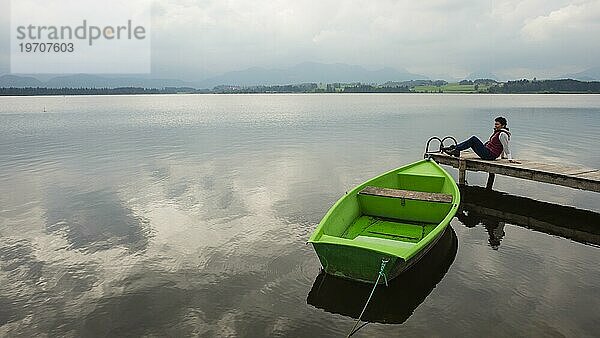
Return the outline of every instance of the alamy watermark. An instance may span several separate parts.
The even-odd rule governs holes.
[[[16,73],[150,73],[150,0],[117,1],[63,0],[54,1],[28,0],[12,0],[11,5],[11,72]]]

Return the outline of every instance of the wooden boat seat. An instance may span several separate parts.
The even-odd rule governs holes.
[[[358,194],[383,197],[396,198],[431,202],[446,203],[452,203],[452,195],[448,194],[440,193],[434,193],[417,191],[397,189],[385,188],[371,186],[367,186],[361,190]]]

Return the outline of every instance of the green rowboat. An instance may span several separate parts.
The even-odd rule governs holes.
[[[433,160],[425,159],[385,173],[358,186],[338,200],[325,215],[311,236],[308,242],[312,244],[326,273],[354,280],[372,283],[376,281],[382,266],[382,261],[387,260],[383,272],[388,280],[393,279],[415,263],[435,245],[454,216],[460,203],[460,192],[453,178]],[[379,282],[383,283],[385,279],[381,278]]]

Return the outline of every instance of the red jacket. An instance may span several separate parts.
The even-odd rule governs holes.
[[[501,130],[494,131],[494,133],[490,136],[489,140],[485,143],[485,146],[495,158],[497,158],[502,154],[503,148],[502,144],[499,137],[500,133],[505,132],[508,136],[510,140],[510,132],[506,129],[499,129]]]

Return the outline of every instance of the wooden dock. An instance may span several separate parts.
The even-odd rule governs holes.
[[[492,188],[494,180],[496,174],[519,178],[529,180],[596,192],[600,192],[600,169],[587,168],[547,163],[543,163],[519,159],[520,164],[512,163],[505,159],[491,160],[482,160],[475,153],[468,151],[463,151],[460,158],[438,153],[427,155],[438,163],[452,166],[459,169],[459,185],[466,185],[466,171],[476,171],[487,172],[489,175],[486,187],[490,189]]]

